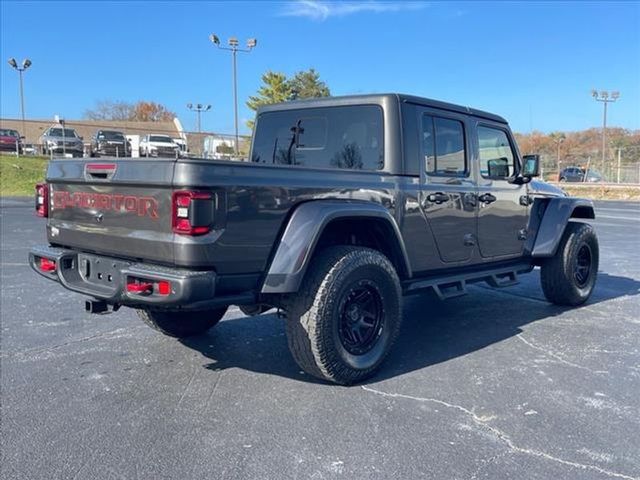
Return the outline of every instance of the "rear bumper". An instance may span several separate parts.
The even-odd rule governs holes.
[[[174,308],[189,309],[204,309],[236,303],[237,299],[228,297],[216,297],[216,273],[212,271],[195,271],[127,261],[116,258],[78,252],[74,250],[47,246],[38,246],[31,249],[29,255],[29,263],[35,271],[46,278],[59,282],[67,289],[103,300],[110,304],[138,307]],[[142,293],[129,292],[126,285],[135,281],[154,284],[154,288]],[[42,258],[55,262],[55,268],[47,272],[41,268]],[[170,291],[162,295],[157,287],[157,282],[170,282]]]

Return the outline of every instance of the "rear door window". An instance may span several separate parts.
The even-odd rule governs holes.
[[[467,172],[464,129],[461,121],[427,115],[423,115],[422,133],[423,155],[424,155],[427,174],[435,176],[451,176],[456,177],[465,176]]]
[[[373,105],[358,106],[327,107],[262,113],[258,118],[251,160],[256,163],[292,165],[320,168],[331,168],[365,170],[378,170],[384,167],[383,148],[383,117],[381,107]]]

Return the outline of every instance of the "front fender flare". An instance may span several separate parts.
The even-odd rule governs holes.
[[[581,218],[594,219],[595,217],[593,201],[579,198],[563,197],[561,198],[553,198],[548,201],[538,231],[532,252],[532,257],[550,257],[554,256],[564,233],[565,228],[570,218]]]
[[[389,211],[383,206],[375,203],[365,202],[330,200],[319,200],[303,203],[294,210],[283,233],[262,287],[261,293],[265,294],[276,293],[290,293],[298,290],[314,252],[316,245],[326,226],[332,221],[339,218],[356,217],[363,217],[383,219],[392,227],[401,252],[401,259],[406,275],[411,276],[411,270],[407,253],[397,223]]]

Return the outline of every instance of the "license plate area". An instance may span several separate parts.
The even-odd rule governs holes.
[[[129,266],[129,263],[117,260],[111,258],[85,254],[78,254],[78,271],[82,279],[86,282],[115,290],[122,284],[122,278],[121,271]]]

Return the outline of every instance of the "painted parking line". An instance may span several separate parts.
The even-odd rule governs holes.
[[[628,213],[636,214],[634,213],[640,214],[640,209],[634,209],[630,208],[626,209],[602,208],[599,208],[595,208],[596,213],[601,212],[620,213],[625,214],[630,214]]]
[[[626,216],[606,215],[598,215],[598,213],[596,210],[596,214],[597,218],[618,219],[623,220],[636,221],[640,221],[640,214],[639,216],[631,217]]]

